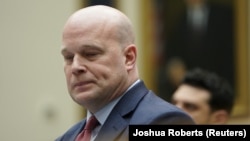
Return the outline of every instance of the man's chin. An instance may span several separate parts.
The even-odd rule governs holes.
[[[93,96],[93,94],[88,92],[76,92],[78,93],[74,93],[72,96],[74,100],[78,103],[84,103],[91,100]]]

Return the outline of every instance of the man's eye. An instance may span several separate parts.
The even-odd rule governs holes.
[[[185,109],[187,109],[189,111],[194,111],[198,109],[198,106],[194,104],[186,103],[184,105]]]
[[[87,53],[84,55],[88,57],[92,57],[98,54],[96,53]]]
[[[90,59],[95,59],[99,54],[100,56],[100,53],[95,51],[96,52],[86,52],[83,54],[82,55],[82,56],[87,58]]]

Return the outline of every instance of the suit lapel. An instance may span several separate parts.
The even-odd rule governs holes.
[[[145,96],[148,91],[145,86],[143,82],[140,82],[137,84],[125,94],[122,98],[117,104],[112,111],[104,124],[100,130],[99,134],[98,135],[95,140],[98,141],[113,140],[111,141],[117,140],[125,132],[127,140],[128,140],[128,133],[128,128],[130,121],[132,113],[143,96]]]
[[[108,119],[104,124],[102,128],[100,130],[95,140],[96,141],[105,141],[109,140],[112,141],[116,140],[116,139],[125,129],[128,125],[128,121],[124,120],[124,118],[118,114],[115,114],[108,118]]]

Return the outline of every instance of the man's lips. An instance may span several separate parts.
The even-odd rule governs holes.
[[[73,84],[73,88],[82,87],[86,85],[91,83],[91,81],[80,81],[82,82],[77,82]]]

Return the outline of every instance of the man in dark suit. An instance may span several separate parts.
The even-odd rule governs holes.
[[[81,9],[73,14],[66,23],[63,30],[62,44],[62,48],[61,52],[64,59],[64,70],[70,95],[75,102],[87,109],[87,117],[75,125],[62,135],[55,140],[58,141],[75,141],[81,133],[90,116],[95,116],[98,121],[98,126],[94,128],[91,134],[91,140],[99,141],[128,140],[128,133],[129,125],[136,124],[194,124],[193,120],[188,115],[178,108],[160,98],[146,87],[143,82],[139,77],[136,64],[137,52],[137,48],[135,44],[134,34],[130,20],[122,13],[114,8],[102,5],[96,5]]]

